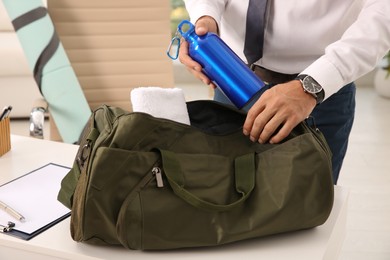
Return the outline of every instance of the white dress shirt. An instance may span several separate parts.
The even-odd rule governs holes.
[[[325,91],[325,98],[337,92],[340,88],[372,70],[390,48],[390,0],[268,0],[267,21],[265,32],[263,57],[256,64],[277,72],[291,74],[298,73],[310,75],[322,85]],[[249,0],[184,0],[193,24],[202,16],[207,15],[213,17],[218,23],[221,38],[246,62],[243,52],[246,29],[246,17]]]

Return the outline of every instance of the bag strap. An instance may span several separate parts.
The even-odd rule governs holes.
[[[234,163],[235,167],[235,188],[238,193],[241,194],[241,198],[229,204],[215,204],[202,199],[185,189],[184,184],[183,173],[179,161],[173,152],[159,149],[162,157],[163,169],[168,181],[174,192],[178,196],[193,206],[202,209],[212,211],[225,211],[230,210],[239,206],[249,197],[255,185],[255,158],[254,154],[247,154],[236,158]]]

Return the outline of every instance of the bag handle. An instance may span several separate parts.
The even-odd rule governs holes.
[[[193,206],[202,209],[210,211],[225,211],[230,210],[239,206],[249,197],[255,186],[255,156],[253,153],[244,155],[236,158],[234,163],[235,167],[235,188],[238,193],[241,194],[241,198],[229,204],[216,204],[203,200],[185,189],[182,171],[179,161],[173,152],[159,149],[162,159],[164,172],[175,194]]]

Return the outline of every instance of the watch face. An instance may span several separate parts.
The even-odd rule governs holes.
[[[312,79],[309,77],[305,77],[303,80],[303,86],[304,88],[307,92],[315,94],[320,92],[322,89],[322,87]]]

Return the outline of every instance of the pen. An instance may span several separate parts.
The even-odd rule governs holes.
[[[13,217],[17,219],[22,222],[26,221],[25,220],[24,216],[23,216],[18,212],[9,206],[5,203],[1,201],[0,202],[0,208],[9,214]]]
[[[0,121],[8,117],[12,109],[12,106],[8,106],[4,107],[2,112],[0,116]]]

